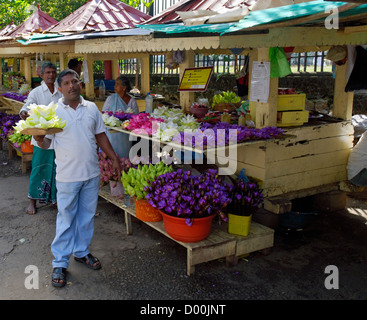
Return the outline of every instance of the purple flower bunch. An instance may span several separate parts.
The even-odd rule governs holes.
[[[172,141],[182,144],[186,146],[194,147],[196,146],[201,147],[205,146],[210,147],[218,147],[241,142],[253,140],[265,140],[279,137],[284,133],[283,129],[276,127],[252,128],[224,122],[213,124],[206,122],[207,123],[202,123],[200,129],[193,131],[179,132],[173,137]]]
[[[11,99],[18,101],[23,102],[28,98],[26,95],[23,95],[19,93],[15,92],[6,92],[1,95]]]
[[[111,112],[113,111],[104,111],[101,113],[106,113],[110,116],[113,116],[117,118],[123,122],[126,120],[130,120],[131,119],[133,114],[132,113],[128,113],[121,111]]]
[[[231,129],[237,131],[237,143],[239,143],[248,140],[265,140],[280,137],[284,133],[283,129],[276,127],[253,128],[239,125],[235,124],[231,124],[224,122],[220,122],[215,124],[207,123],[203,123],[200,128],[203,131],[207,129],[211,129],[215,131],[215,132],[221,129],[225,130],[225,140],[228,145],[229,133]]]
[[[246,182],[243,180],[237,180],[231,188],[230,196],[232,197],[232,201],[228,207],[226,208],[226,212],[236,215],[245,216],[249,216],[255,212],[263,202],[263,196],[262,191],[257,183],[253,182]]]
[[[14,126],[19,120],[20,122],[20,116],[17,114],[10,114],[12,115],[4,114],[0,114],[0,137],[4,139],[6,139],[8,135],[12,134],[14,131],[13,125]]]
[[[218,171],[214,169],[210,169],[198,176],[193,176],[190,171],[185,171],[180,169],[170,173],[166,173],[160,176],[144,189],[147,193],[146,198],[153,207],[158,209],[169,215],[184,218],[187,225],[191,226],[193,218],[199,218],[219,214],[232,200],[229,194],[230,185],[223,182],[218,175]]]

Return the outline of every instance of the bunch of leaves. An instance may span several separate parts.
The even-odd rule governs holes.
[[[218,171],[214,169],[209,169],[204,173],[197,176],[193,176],[190,171],[185,171],[179,169],[173,172],[164,174],[160,176],[145,189],[147,193],[146,197],[151,205],[167,214],[172,216],[184,218],[187,225],[192,225],[192,218],[199,218],[218,214],[223,218],[222,210],[231,202],[231,198],[229,194],[230,190],[230,185],[224,182],[218,175]]]
[[[30,141],[32,137],[31,135],[26,135],[22,134],[19,132],[13,132],[12,134],[8,136],[8,140],[12,143],[16,143],[20,144],[26,141]]]
[[[123,172],[121,179],[126,192],[131,196],[136,196],[137,199],[145,199],[147,194],[145,188],[147,187],[160,176],[166,173],[172,172],[174,168],[170,165],[167,165],[162,161],[156,164],[144,164],[143,166],[139,164],[136,168],[130,168],[127,172]]]
[[[237,96],[235,92],[231,91],[227,91],[220,94],[217,94],[213,96],[213,105],[224,103],[237,103],[241,101],[241,97]]]

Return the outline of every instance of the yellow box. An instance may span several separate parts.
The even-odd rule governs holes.
[[[249,233],[251,225],[252,215],[248,216],[241,216],[228,213],[228,232],[231,234],[239,235],[243,236],[247,236]]]
[[[308,122],[309,112],[310,111],[285,111],[281,112],[277,112],[277,125],[280,126],[298,126],[303,124],[304,123]]]
[[[286,94],[284,95],[278,95],[277,111],[283,111],[300,110],[305,110],[306,94]]]

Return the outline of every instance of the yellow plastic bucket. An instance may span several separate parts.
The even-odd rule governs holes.
[[[232,214],[228,214],[228,232],[231,234],[246,236],[250,233],[249,232],[251,225],[252,215],[248,216],[241,216]]]

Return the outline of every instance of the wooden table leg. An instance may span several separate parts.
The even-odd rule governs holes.
[[[125,217],[126,231],[127,235],[131,235],[132,233],[131,217],[129,213],[126,211],[124,211],[125,215]]]
[[[195,267],[192,263],[192,249],[191,251],[188,247],[187,249],[187,274],[188,276],[192,275],[195,271]]]
[[[13,157],[13,148],[10,142],[8,142],[8,155],[10,161]]]

